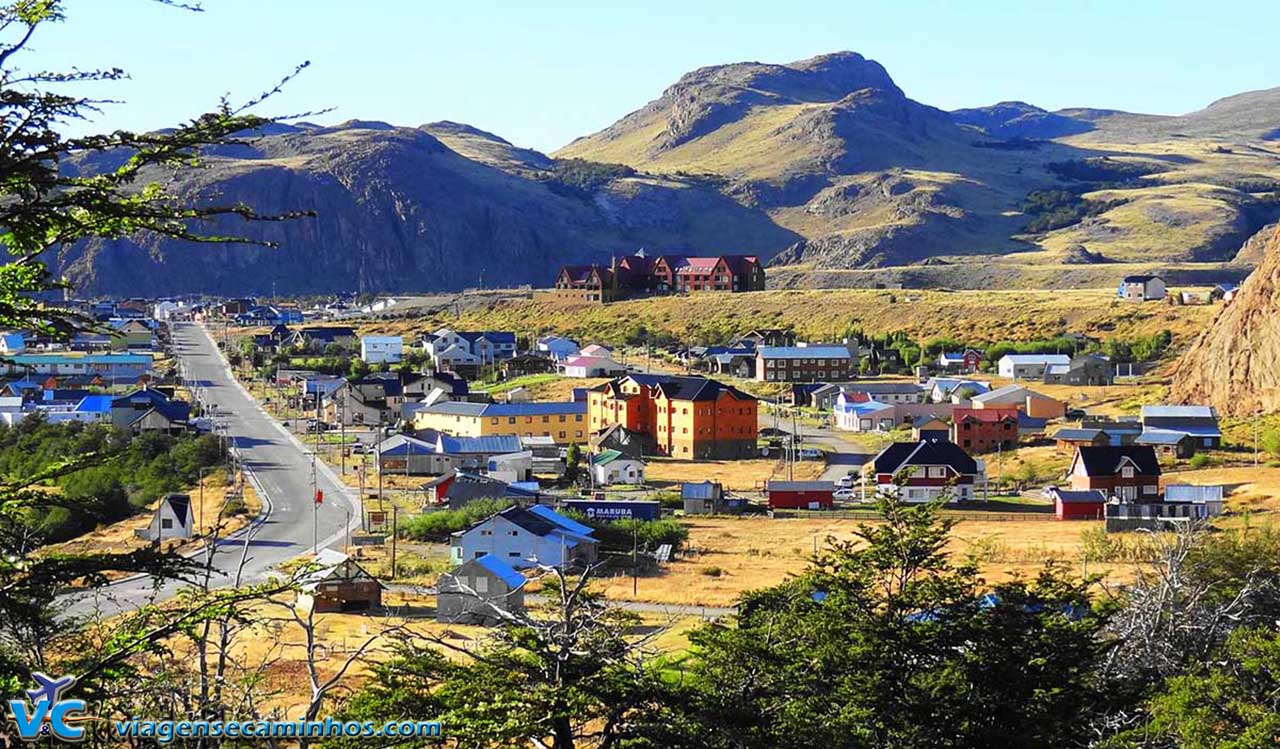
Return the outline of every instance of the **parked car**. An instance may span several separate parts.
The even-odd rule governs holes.
[[[1069,420],[1077,420],[1082,419],[1088,414],[1082,409],[1067,409],[1064,414],[1065,418]]]
[[[835,490],[832,495],[834,500],[848,501],[856,499],[856,491],[851,487],[842,487]]]
[[[804,448],[799,451],[799,456],[801,459],[812,460],[821,459],[824,453],[820,450],[812,448]]]
[[[839,479],[836,483],[838,487],[845,488],[852,487],[855,482],[855,476],[852,474],[847,474]]]
[[[363,454],[365,451],[365,446],[361,441],[356,441],[350,445],[350,452],[353,454]]]
[[[329,431],[330,425],[324,422],[313,419],[308,419],[306,430],[308,434],[324,433],[323,432]]]

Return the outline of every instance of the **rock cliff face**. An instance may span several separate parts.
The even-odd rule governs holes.
[[[452,290],[479,285],[550,284],[561,263],[610,260],[610,253],[633,253],[640,247],[672,251],[755,252],[768,257],[797,240],[765,216],[700,183],[673,178],[611,176],[585,186],[561,180],[548,156],[520,149],[484,131],[446,122],[411,129],[354,121],[332,128],[289,128],[257,138],[251,146],[210,155],[207,167],[184,175],[174,190],[199,204],[248,204],[262,214],[313,209],[317,217],[272,223],[221,222],[204,228],[206,232],[277,242],[279,248],[184,243],[147,236],[81,243],[60,253],[55,266],[73,282],[78,293],[120,295],[202,292],[226,294]],[[80,165],[87,170],[105,165]]]
[[[1280,410],[1280,228],[1275,228],[1266,244],[1261,263],[1243,284],[1234,301],[1222,309],[1213,323],[1198,339],[1179,361],[1170,396],[1177,402],[1213,404],[1222,414],[1241,416]]]

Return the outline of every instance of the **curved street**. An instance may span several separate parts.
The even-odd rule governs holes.
[[[349,530],[360,526],[360,501],[322,461],[313,461],[310,450],[289,433],[239,386],[209,333],[198,324],[179,322],[172,325],[172,350],[185,383],[205,405],[216,404],[218,424],[262,500],[262,513],[251,524],[219,542],[214,550],[212,587],[265,581],[271,568],[311,551],[315,540],[320,548],[343,547]],[[73,600],[67,611],[72,614],[98,613],[109,615],[173,596],[183,585],[137,575]],[[313,500],[316,486],[323,492],[324,501],[317,509]],[[206,552],[202,549],[192,553],[203,559]]]

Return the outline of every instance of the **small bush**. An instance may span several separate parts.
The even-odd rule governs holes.
[[[1203,453],[1198,453],[1191,457],[1189,464],[1192,468],[1199,469],[1204,468],[1210,465],[1212,461],[1210,455]]]
[[[711,566],[702,568],[699,573],[705,576],[719,578],[724,574],[722,569],[717,566]]]

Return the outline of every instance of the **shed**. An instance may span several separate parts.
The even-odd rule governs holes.
[[[316,613],[366,611],[381,607],[382,584],[345,553],[330,549],[322,549],[313,560],[314,569],[303,578],[298,598],[298,607],[304,609],[313,608]]]
[[[620,520],[625,519],[650,521],[659,519],[661,515],[661,503],[657,501],[633,500],[566,500],[561,503],[564,509],[577,511],[590,520]]]
[[[503,560],[492,554],[468,560],[452,571],[441,576],[437,584],[437,599],[436,620],[443,623],[488,625],[504,620],[505,615],[522,613],[524,609],[524,587],[527,579]]]
[[[1060,520],[1103,519],[1105,511],[1106,493],[1099,490],[1090,490],[1076,491],[1054,488],[1047,492],[1054,503],[1055,515]]]
[[[769,509],[828,509],[832,507],[835,486],[832,482],[816,481],[770,481],[765,485],[768,498]]]
[[[151,522],[142,535],[153,541],[175,538],[191,538],[195,532],[195,521],[192,509],[190,496],[186,494],[171,493],[163,496],[158,503]]]

